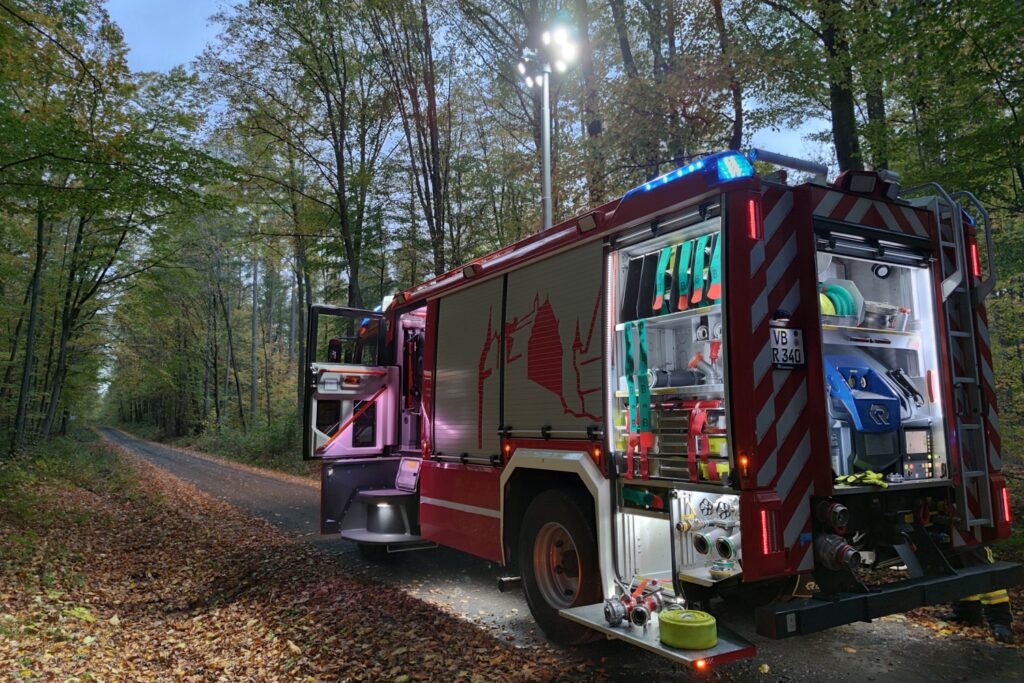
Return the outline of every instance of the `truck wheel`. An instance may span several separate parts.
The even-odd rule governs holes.
[[[558,613],[560,609],[598,603],[602,598],[594,524],[586,504],[571,491],[556,489],[542,492],[530,504],[523,519],[519,541],[518,556],[524,591],[531,613],[544,633],[554,642],[562,644],[579,644],[597,639],[600,634],[584,626],[562,618]]]

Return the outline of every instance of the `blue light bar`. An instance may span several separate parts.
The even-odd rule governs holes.
[[[696,172],[712,173],[713,169],[717,169],[717,177],[714,182],[723,182],[754,175],[753,167],[744,155],[734,151],[727,151],[702,158],[687,165],[668,172],[630,190],[624,195],[624,199],[639,192],[645,192]]]
[[[727,181],[739,178],[752,176],[754,172],[753,168],[745,156],[737,153],[730,153],[718,159],[717,164],[718,177],[720,181]]]

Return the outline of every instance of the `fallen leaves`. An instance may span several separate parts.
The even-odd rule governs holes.
[[[516,648],[454,614],[399,590],[347,576],[341,566],[309,544],[292,541],[270,526],[210,497],[158,469],[124,453],[137,479],[132,494],[55,487],[33,492],[47,506],[60,513],[35,524],[33,543],[22,546],[13,539],[30,533],[0,513],[0,671],[29,680],[240,681],[462,681],[590,680],[601,677],[547,647]]]

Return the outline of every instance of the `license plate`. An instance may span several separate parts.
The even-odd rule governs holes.
[[[771,335],[772,361],[775,368],[792,368],[805,365],[805,358],[802,331],[798,329],[779,327],[772,327],[770,331]]]

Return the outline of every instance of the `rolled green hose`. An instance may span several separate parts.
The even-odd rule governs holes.
[[[826,293],[831,292],[835,292],[837,296],[843,300],[844,304],[843,309],[845,311],[840,314],[849,316],[856,315],[856,304],[852,295],[844,288],[838,285],[832,284],[826,286]]]
[[[659,637],[662,644],[676,649],[699,650],[705,650],[715,646],[717,642],[717,627],[715,618],[706,612],[695,610],[670,610],[659,613]]]
[[[845,307],[845,302],[839,294],[838,295],[834,289],[827,289],[825,295],[832,303],[835,310],[835,315],[841,316],[845,315],[846,305]]]

